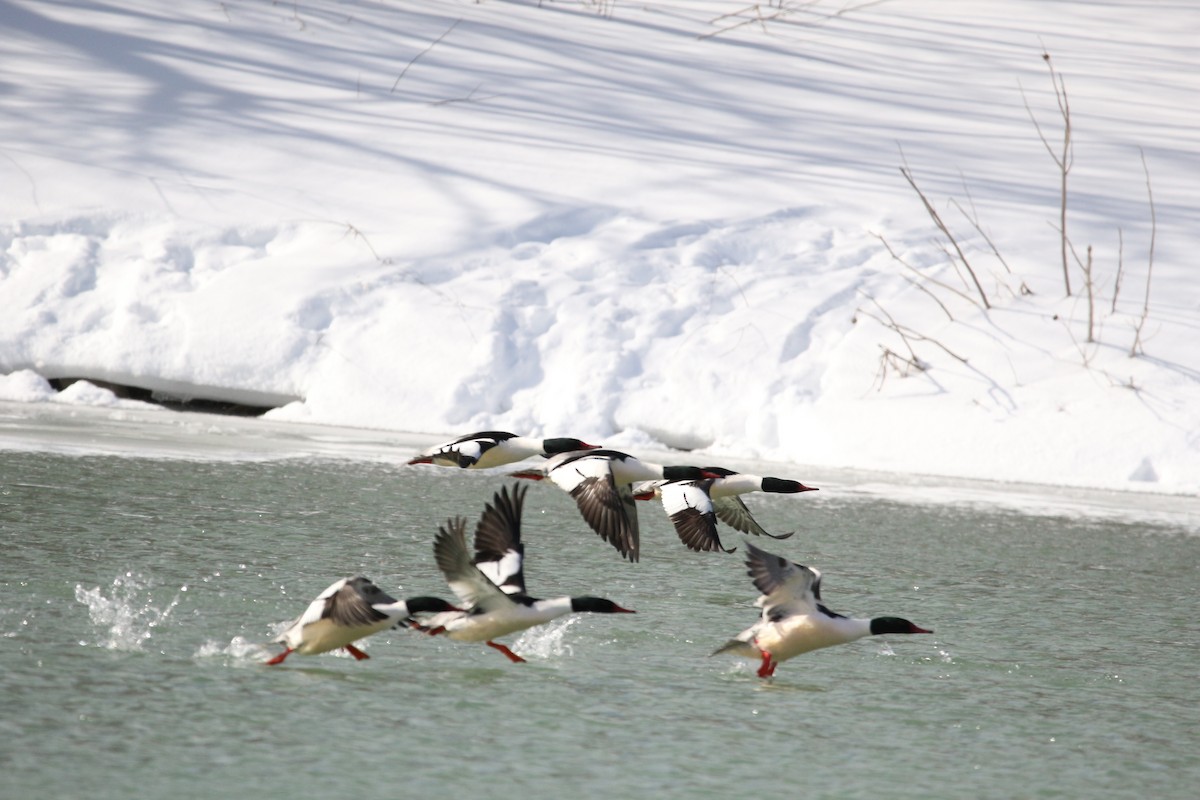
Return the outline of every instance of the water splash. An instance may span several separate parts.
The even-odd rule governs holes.
[[[277,653],[262,643],[252,641],[241,636],[235,636],[226,645],[216,640],[208,640],[197,649],[194,658],[221,658],[228,664],[258,664]]]
[[[568,629],[580,620],[576,617],[570,617],[528,630],[518,638],[511,649],[528,658],[547,659],[559,657],[572,657],[573,647],[565,641]]]
[[[140,575],[132,572],[126,572],[113,580],[106,593],[101,586],[86,590],[81,583],[75,586],[75,599],[87,606],[92,624],[105,633],[107,637],[97,643],[108,649],[128,651],[142,650],[145,643],[152,638],[155,630],[167,620],[180,601],[183,592],[187,592],[187,586],[182,586],[165,608],[155,604],[151,582]]]

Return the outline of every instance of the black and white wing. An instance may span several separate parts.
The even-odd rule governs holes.
[[[492,502],[487,505],[476,527],[474,564],[488,579],[508,595],[525,594],[523,567],[524,548],[521,539],[521,522],[523,502],[527,488],[515,484],[510,496],[507,486],[495,493]]]
[[[512,602],[505,593],[474,564],[466,539],[466,521],[459,516],[448,520],[439,530],[434,542],[435,561],[444,575],[450,588],[468,609],[479,609],[486,612],[510,606]]]
[[[713,480],[703,480],[666,482],[658,487],[664,508],[680,540],[690,549],[701,552],[721,550],[725,552],[732,552],[737,548],[727,549],[722,546],[717,531],[717,515],[714,511],[714,502],[708,493]]]
[[[513,433],[498,431],[484,431],[465,435],[455,440],[431,448],[424,452],[421,458],[414,459],[408,463],[430,463],[441,466],[448,466],[466,469],[475,466],[487,451],[497,446],[502,442],[515,437]]]
[[[389,615],[379,610],[376,606],[396,604],[397,600],[384,592],[368,579],[360,576],[340,582],[342,586],[325,598],[325,605],[322,616],[340,627],[358,627],[367,626],[388,619]]]
[[[589,454],[574,455],[549,469],[549,476],[554,483],[571,495],[585,521],[605,541],[615,547],[622,556],[634,562],[639,561],[640,537],[637,513],[632,489],[628,483],[617,483],[612,471],[611,461],[607,456]]]
[[[818,570],[801,565],[762,550],[749,541],[746,562],[749,575],[762,595],[755,604],[763,608],[763,617],[774,619],[785,616],[814,613],[818,607],[821,574]]]
[[[718,519],[741,533],[764,536],[775,539],[785,539],[793,536],[794,532],[776,535],[768,532],[758,523],[739,496],[716,497],[712,500],[713,508]]]

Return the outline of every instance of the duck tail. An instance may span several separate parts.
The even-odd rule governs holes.
[[[758,658],[760,655],[758,651],[754,646],[743,640],[739,639],[731,639],[722,646],[711,653],[709,657],[722,654],[731,654],[753,659]]]

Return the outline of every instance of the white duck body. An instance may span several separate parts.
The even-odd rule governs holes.
[[[473,559],[466,542],[466,523],[461,517],[449,520],[439,530],[434,543],[435,558],[450,587],[466,608],[466,612],[439,614],[428,620],[422,629],[434,634],[443,633],[453,640],[465,642],[484,642],[516,662],[525,660],[494,639],[531,628],[571,613],[589,611],[604,613],[633,613],[601,597],[561,597],[539,601],[526,595],[523,571],[524,546],[520,539],[520,521],[525,489],[516,486],[511,497],[506,486],[494,495],[493,501],[486,505],[475,532],[475,554]]]
[[[763,610],[759,621],[713,653],[727,653],[760,660],[759,677],[770,677],[779,663],[804,653],[857,640],[867,636],[888,633],[932,633],[904,619],[896,617],[850,618],[833,612],[820,603],[821,572],[762,550],[748,542],[747,568],[749,574],[762,594],[754,603]]]
[[[781,662],[802,654],[824,648],[851,642],[870,635],[870,619],[849,618],[831,615],[827,612],[817,611],[810,613],[787,616],[774,623],[765,618],[736,638],[746,646],[736,649],[727,647],[724,651],[759,661],[764,651],[769,654],[774,662]]]
[[[367,578],[359,576],[339,580],[332,584],[312,601],[301,616],[291,622],[273,642],[285,644],[285,651],[266,663],[279,664],[293,651],[308,656],[344,647],[357,658],[366,658],[365,654],[353,647],[353,642],[392,627],[403,626],[412,615],[420,611],[442,611],[453,607],[439,599],[426,597],[397,600],[383,592]]]
[[[571,597],[562,597],[546,600],[540,600],[528,605],[515,602],[491,611],[459,614],[440,623],[445,629],[445,635],[454,641],[471,642],[483,642],[528,629],[551,621],[572,612]],[[438,619],[432,618],[430,624],[436,623]]]

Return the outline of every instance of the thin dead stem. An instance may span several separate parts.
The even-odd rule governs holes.
[[[1146,181],[1151,219],[1151,235],[1149,249],[1146,285],[1143,307],[1141,316],[1135,327],[1135,334],[1130,353],[1131,357],[1144,352],[1142,341],[1142,332],[1148,317],[1155,244],[1156,238],[1156,212],[1150,175],[1144,152],[1141,148],[1139,148]]]
[[[778,22],[789,25],[815,26],[841,17],[850,13],[881,4],[891,0],[870,0],[829,12],[817,10],[822,0],[805,0],[801,2],[779,0],[779,2],[770,2],[766,4],[770,11],[764,13],[762,3],[755,3],[731,12],[719,15],[711,20],[710,24],[715,25],[728,20],[737,20],[714,31],[700,35],[696,38],[701,40],[715,37],[758,23],[764,33],[769,33],[767,23]],[[815,19],[797,22],[790,19],[793,15],[804,13],[812,15]]]
[[[947,239],[957,255],[958,259],[968,272],[979,294],[985,309],[990,309],[991,307],[985,292],[975,272],[958,243],[956,239],[922,190],[917,185],[907,164],[899,169],[902,174],[917,194],[934,223]]]
[[[1123,231],[1119,226],[1117,230],[1118,236],[1118,259],[1117,270],[1114,283],[1110,313],[1115,313],[1122,281],[1123,277],[1123,253],[1124,249],[1123,240]]]
[[[453,22],[444,32],[408,62],[395,81],[390,93],[394,93],[400,81],[411,67],[422,57],[425,55],[450,34],[454,29],[462,20],[458,19]]]
[[[871,232],[883,245],[893,259],[920,277],[921,279],[953,293],[975,306],[980,307],[979,302],[973,297],[952,286],[927,275],[906,261],[897,254],[886,239],[881,234]]]
[[[1072,131],[1069,102],[1064,79],[1055,70],[1049,53],[1043,50],[1042,57],[1049,70],[1056,97],[1056,101],[1063,123],[1063,139],[1061,153],[1056,152],[1047,138],[1032,110],[1023,88],[1018,81],[1025,108],[1035,128],[1040,139],[1059,170],[1060,176],[1060,207],[1059,222],[1061,261],[1066,295],[1071,296],[1068,256],[1067,216],[1068,202],[1068,176],[1073,163]]]
[[[379,264],[388,265],[393,263],[391,258],[381,257],[367,238],[357,227],[350,223],[345,223],[346,230],[347,234],[362,242],[368,249]]]

